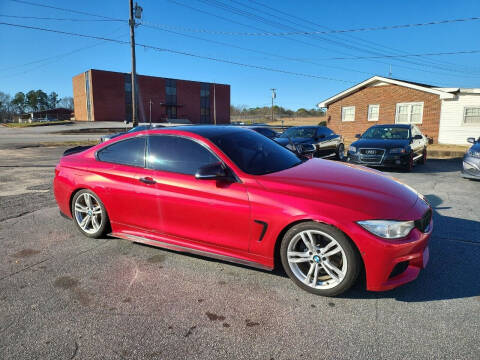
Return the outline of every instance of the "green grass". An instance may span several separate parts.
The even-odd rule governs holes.
[[[74,122],[67,120],[62,120],[60,121],[54,121],[42,122],[22,123],[6,123],[1,125],[3,125],[10,128],[19,128],[34,127],[43,126],[56,125],[71,124]]]

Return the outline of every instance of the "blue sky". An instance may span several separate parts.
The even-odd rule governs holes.
[[[336,34],[275,36],[246,36],[187,32],[184,28],[224,32],[281,32],[299,30],[351,29],[415,23],[480,16],[480,2],[476,0],[466,1],[323,1],[212,0],[143,0],[138,2],[144,9],[143,20],[149,23],[169,26],[185,36],[141,26],[136,29],[137,42],[198,55],[335,79],[331,80],[298,76],[249,68],[137,47],[137,72],[141,74],[231,84],[231,104],[254,106],[269,105],[271,97],[269,88],[278,88],[276,103],[287,108],[314,107],[316,103],[340,91],[375,74],[387,76],[391,64],[393,77],[443,86],[480,87],[480,54],[454,55],[414,58],[343,60],[332,60],[333,57],[356,57],[377,54],[411,54],[471,50],[480,50],[479,38],[480,20],[394,30],[358,32],[340,35]],[[130,47],[124,45],[0,25],[0,91],[11,93],[33,89],[58,92],[62,96],[72,96],[71,77],[90,68],[130,72]],[[67,21],[18,18],[0,16],[0,21],[100,36],[129,41],[128,23],[111,21]],[[121,19],[128,19],[128,0],[106,1],[71,1],[29,0],[32,2],[93,13]],[[0,0],[0,15],[79,19],[100,19],[89,16],[33,6],[8,0]],[[245,12],[249,12],[246,17],[226,10],[226,6]],[[227,46],[207,41],[222,42],[233,46]],[[202,11],[197,11],[178,4],[184,4]],[[260,22],[250,14],[263,18]],[[225,19],[209,15],[204,12],[212,13]],[[252,49],[247,51],[237,47]]]

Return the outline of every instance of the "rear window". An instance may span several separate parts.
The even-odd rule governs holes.
[[[120,141],[106,147],[97,152],[97,156],[98,160],[111,163],[134,166],[143,167],[145,166],[145,137],[141,136]]]

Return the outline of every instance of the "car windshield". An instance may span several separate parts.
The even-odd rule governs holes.
[[[315,136],[316,128],[302,127],[294,127],[296,128],[291,128],[285,131],[280,137],[283,138],[312,138]]]
[[[246,173],[254,175],[263,175],[269,173],[278,172],[297,165],[303,162],[294,153],[264,136],[252,131],[237,132],[210,137],[209,139],[225,153],[240,169]]]
[[[409,140],[409,128],[397,127],[386,126],[384,127],[371,127],[362,135],[361,139],[373,139],[394,140]]]

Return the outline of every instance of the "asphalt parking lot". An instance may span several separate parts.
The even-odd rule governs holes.
[[[480,357],[480,217],[479,204],[480,182],[462,179],[459,174],[462,160],[429,160],[426,166],[416,166],[412,173],[389,172],[394,176],[424,194],[433,206],[435,227],[430,244],[430,263],[415,282],[388,292],[378,293],[366,292],[361,282],[341,298],[325,298],[312,295],[299,289],[280,271],[272,273],[190,255],[179,254],[122,240],[109,238],[98,240],[83,237],[68,220],[59,216],[51,189],[54,167],[65,147],[28,147],[20,149],[3,148],[0,153],[0,359],[226,359],[387,358],[391,359],[424,358],[472,359]]]

